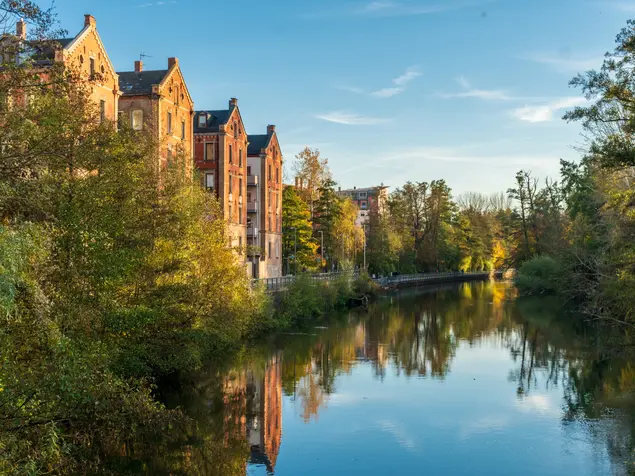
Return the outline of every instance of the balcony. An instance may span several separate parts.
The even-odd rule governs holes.
[[[247,205],[247,212],[250,213],[257,213],[258,211],[258,203],[256,202],[248,202]]]
[[[247,236],[251,238],[257,238],[259,234],[259,229],[256,227],[251,226],[247,227]]]
[[[255,175],[248,175],[247,178],[247,184],[248,186],[252,186],[254,187],[258,185],[258,179],[259,177]]]

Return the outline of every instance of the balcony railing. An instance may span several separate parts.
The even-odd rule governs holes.
[[[248,202],[247,205],[247,212],[250,213],[257,213],[258,211],[258,203],[256,202]]]
[[[247,236],[253,238],[258,237],[259,231],[260,230],[256,227],[250,226],[247,229]]]
[[[247,178],[247,185],[250,186],[257,186],[258,184],[258,176],[254,175],[248,175]]]

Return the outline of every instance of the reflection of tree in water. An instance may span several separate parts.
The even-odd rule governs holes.
[[[589,337],[574,331],[569,326],[559,325],[549,299],[513,301],[514,291],[504,283],[474,283],[457,288],[452,286],[429,293],[405,292],[376,304],[368,314],[355,312],[340,320],[334,320],[327,330],[302,336],[280,336],[279,350],[274,356],[266,349],[248,356],[249,365],[238,364],[233,371],[213,374],[185,393],[186,411],[198,421],[199,427],[184,433],[187,437],[178,449],[162,447],[157,451],[168,454],[153,474],[244,474],[247,458],[273,469],[280,442],[281,420],[273,409],[281,407],[281,394],[293,396],[300,415],[307,422],[318,418],[320,410],[328,404],[329,395],[336,392],[337,376],[351,372],[358,365],[370,365],[377,379],[383,379],[387,372],[430,378],[443,378],[449,371],[459,346],[481,346],[490,342],[508,349],[515,364],[508,377],[513,382],[519,399],[528,398],[553,387],[563,390],[563,426],[579,418],[592,423],[588,426],[597,444],[610,451],[619,475],[625,461],[632,461],[635,408],[626,408],[619,396],[628,392],[634,393],[635,369],[626,363],[608,359],[588,344]],[[600,419],[607,411],[622,412],[622,418]],[[265,403],[265,393],[274,397]],[[264,433],[259,431],[264,425],[269,427]]]
[[[631,474],[635,466],[634,440],[635,430],[635,407],[631,398],[635,389],[635,372],[629,362],[608,358],[601,347],[592,345],[596,342],[591,328],[583,332],[576,332],[573,327],[562,323],[558,316],[559,305],[544,299],[525,299],[517,301],[517,309],[523,322],[520,332],[516,333],[509,348],[518,367],[510,372],[510,380],[518,383],[517,394],[520,399],[537,392],[560,386],[563,390],[563,413],[562,418],[564,426],[580,419],[593,437],[593,441],[599,448],[605,445],[612,461],[614,474]],[[629,399],[624,399],[623,395],[629,395]]]

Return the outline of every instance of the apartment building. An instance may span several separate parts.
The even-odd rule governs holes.
[[[215,193],[220,202],[224,218],[228,221],[231,237],[231,245],[241,250],[241,255],[245,256],[247,244],[247,208],[246,204],[247,186],[247,160],[248,138],[238,106],[238,99],[232,98],[229,102],[228,108],[219,110],[196,111],[194,115],[194,162],[202,177],[203,185],[209,192]]]
[[[382,213],[385,207],[388,195],[388,187],[382,184],[379,186],[360,188],[355,187],[352,189],[342,190],[341,188],[337,191],[338,196],[350,198],[358,207],[358,216],[356,222],[356,226],[362,226],[368,222],[371,212]]]
[[[249,135],[247,178],[247,204],[248,220],[247,237],[249,246],[249,256],[253,266],[252,274],[254,278],[266,278],[282,276],[282,175],[283,159],[274,125],[268,125],[266,134],[258,135]]]
[[[142,61],[135,61],[134,71],[119,72],[119,86],[122,94],[119,100],[119,119],[125,118],[134,130],[149,132],[160,143],[160,155],[161,165],[165,165],[171,161],[173,157],[184,157],[187,172],[191,175],[193,163],[193,131],[194,103],[190,95],[177,58],[173,57],[167,60],[167,69],[155,70],[144,70]]]
[[[116,120],[118,113],[118,102],[120,94],[118,76],[109,58],[104,45],[98,33],[95,18],[87,13],[84,17],[84,25],[80,32],[72,37],[55,39],[50,42],[40,51],[32,51],[27,55],[25,51],[20,52],[20,43],[27,40],[27,24],[22,20],[16,22],[16,35],[3,35],[0,41],[6,54],[1,59],[3,63],[14,61],[18,64],[25,64],[28,60],[28,65],[36,68],[42,80],[47,80],[47,69],[60,64],[65,68],[69,68],[78,73],[80,78],[85,80],[89,88],[89,94],[92,101],[98,106],[101,120]],[[16,45],[14,49],[6,47],[12,43]]]

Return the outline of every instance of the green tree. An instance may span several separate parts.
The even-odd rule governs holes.
[[[298,195],[293,187],[284,187],[283,194],[282,217],[283,239],[283,260],[287,265],[287,271],[294,272],[297,263],[298,272],[305,270],[314,270],[318,268],[319,264],[317,252],[318,245],[314,239],[309,208],[307,204]]]

